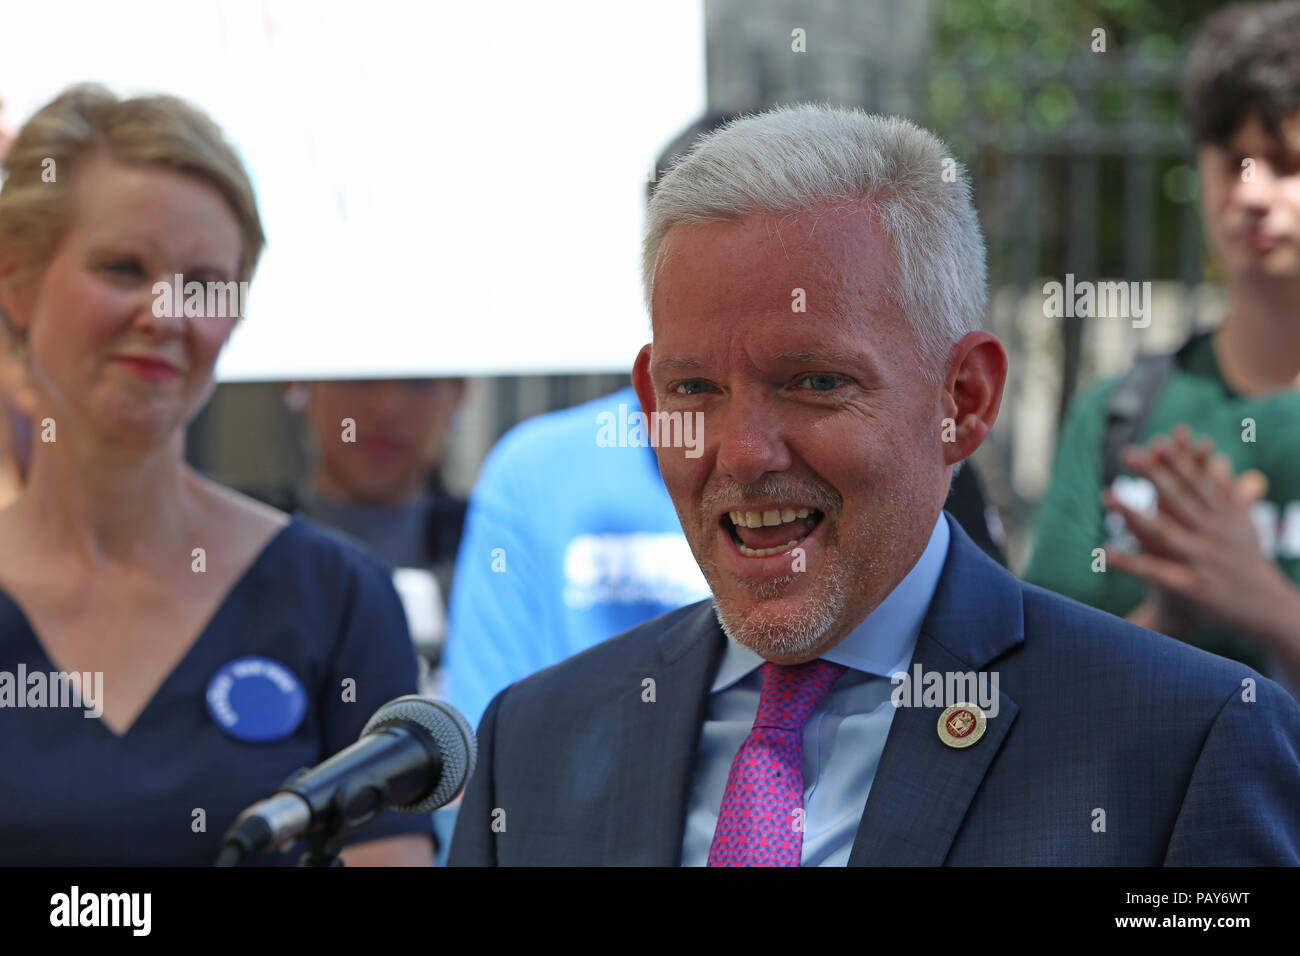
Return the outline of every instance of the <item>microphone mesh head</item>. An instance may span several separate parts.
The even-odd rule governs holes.
[[[473,772],[477,756],[476,738],[468,722],[462,714],[445,702],[418,695],[407,695],[398,698],[381,707],[369,720],[361,733],[361,738],[376,730],[391,726],[402,726],[416,733],[423,731],[432,737],[442,756],[443,772],[435,790],[421,802],[394,807],[401,812],[426,813],[443,806],[455,797]]]

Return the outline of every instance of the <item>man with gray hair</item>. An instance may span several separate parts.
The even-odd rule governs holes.
[[[903,120],[806,105],[742,118],[700,142],[661,183],[651,203],[642,265],[654,339],[638,356],[632,378],[647,413],[693,415],[703,431],[703,455],[659,446],[660,471],[713,598],[662,616],[505,689],[492,700],[479,727],[479,766],[464,798],[449,863],[471,865],[1300,864],[1300,708],[1276,685],[1252,671],[1019,582],[981,552],[942,510],[954,466],[975,452],[995,423],[1005,382],[1007,355],[995,336],[978,329],[986,301],[984,247],[964,175],[935,137]]]

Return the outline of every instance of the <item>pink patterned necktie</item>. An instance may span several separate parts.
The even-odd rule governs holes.
[[[813,710],[847,667],[817,659],[797,665],[781,665],[766,661],[760,668],[763,684],[754,726],[736,755],[731,766],[708,859],[708,866],[800,866],[803,831],[803,776],[802,743],[804,726]]]

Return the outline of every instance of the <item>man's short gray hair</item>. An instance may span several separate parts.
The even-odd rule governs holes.
[[[740,117],[699,141],[659,183],[649,205],[642,260],[643,286],[647,309],[651,306],[655,270],[664,237],[676,224],[739,220],[754,215],[790,216],[822,207],[864,201],[892,243],[897,261],[890,295],[912,325],[929,372],[937,375],[946,363],[953,343],[982,324],[987,299],[985,249],[966,174],[937,137],[902,118],[873,115],[854,109],[801,105]]]

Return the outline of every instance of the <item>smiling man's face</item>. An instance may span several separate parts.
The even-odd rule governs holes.
[[[660,469],[689,543],[713,591],[719,619],[729,636],[770,660],[789,664],[817,657],[845,637],[903,578],[925,548],[948,490],[950,470],[942,445],[943,385],[925,374],[911,327],[887,293],[894,266],[892,245],[859,206],[777,220],[771,217],[675,226],[667,233],[659,258],[653,293],[654,342],[640,354],[633,376],[644,410],[702,415],[703,455],[688,458],[683,448],[659,448]],[[794,311],[801,294],[807,310]]]

